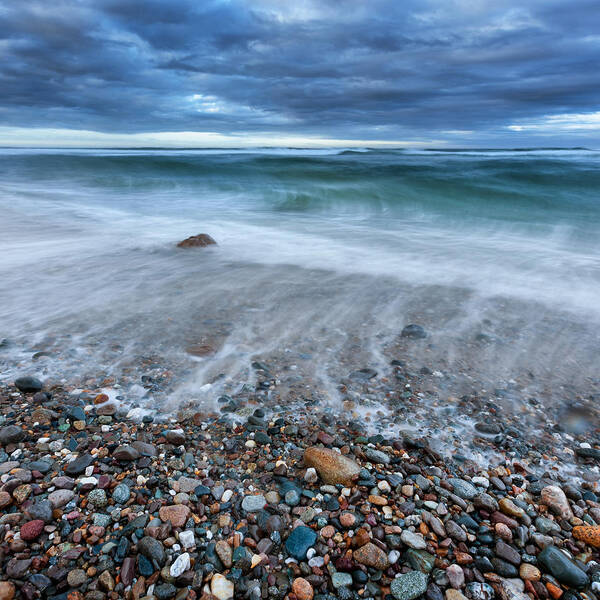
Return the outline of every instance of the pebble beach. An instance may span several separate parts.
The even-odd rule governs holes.
[[[184,599],[276,598],[292,600],[372,598],[390,600],[480,600],[595,599],[600,585],[600,499],[597,486],[600,447],[558,432],[550,425],[533,440],[522,439],[492,418],[475,424],[475,433],[465,446],[495,458],[488,463],[468,459],[457,444],[440,455],[433,435],[371,434],[366,419],[352,412],[352,398],[384,384],[418,414],[418,377],[405,372],[392,383],[368,368],[350,374],[344,387],[348,400],[342,412],[309,400],[287,409],[278,396],[279,374],[258,363],[256,387],[219,398],[219,409],[213,413],[185,408],[167,418],[142,417],[104,392],[107,380],[87,389],[41,380],[25,374],[0,390],[0,599]]]

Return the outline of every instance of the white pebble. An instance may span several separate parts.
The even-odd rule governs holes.
[[[229,489],[225,490],[221,498],[221,502],[225,503],[229,501],[232,498],[233,494],[233,490]]]
[[[380,480],[377,485],[377,486],[381,492],[387,493],[391,492],[391,487],[389,483],[385,480]]]
[[[472,478],[472,480],[473,484],[478,485],[482,487],[487,488],[489,487],[489,481],[488,479],[484,477],[477,476]]]
[[[318,476],[315,468],[311,467],[306,470],[306,472],[304,478],[305,481],[309,483],[314,483],[318,480]]]
[[[391,550],[389,554],[388,555],[388,559],[390,563],[390,564],[394,564],[399,560],[400,556],[400,552],[396,550]]]
[[[193,530],[187,530],[179,533],[179,540],[184,548],[191,548],[195,546],[195,538]]]

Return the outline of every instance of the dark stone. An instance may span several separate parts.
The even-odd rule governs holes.
[[[166,563],[166,554],[162,543],[155,539],[149,536],[144,536],[138,543],[138,551],[144,556],[154,562],[161,567]]]
[[[73,476],[71,475],[77,476],[84,472],[87,467],[91,465],[94,461],[94,457],[89,454],[84,454],[79,456],[71,462],[64,468],[64,472],[68,475]]]
[[[19,427],[14,425],[10,425],[0,429],[0,444],[5,445],[17,443],[25,439],[25,432]]]
[[[291,533],[286,541],[285,546],[289,554],[298,560],[305,560],[308,549],[316,542],[317,534],[311,529],[305,526],[297,526]]]
[[[409,324],[403,328],[401,333],[401,337],[405,337],[413,339],[423,339],[427,337],[427,334],[425,330],[421,325],[415,324]]]
[[[24,393],[34,393],[38,392],[42,390],[43,386],[42,382],[38,379],[34,377],[30,376],[25,376],[15,379],[14,384],[18,390]]]
[[[538,556],[538,563],[555,577],[563,584],[579,589],[586,587],[589,582],[588,577],[584,571],[563,552],[554,546],[547,546]]]

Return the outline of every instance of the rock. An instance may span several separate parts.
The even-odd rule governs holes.
[[[94,489],[87,495],[88,502],[97,508],[102,508],[107,505],[108,501],[105,490],[103,489]]]
[[[504,497],[498,502],[500,511],[505,514],[511,517],[517,518],[521,518],[525,514],[523,509],[514,504],[514,502],[510,498]]]
[[[187,552],[177,557],[177,558],[172,564],[169,571],[171,577],[176,578],[180,577],[181,575],[191,567],[190,556]]]
[[[179,533],[179,540],[183,548],[191,548],[195,547],[196,543],[195,538],[194,531],[190,530],[186,530]]]
[[[29,570],[33,559],[30,558],[26,559],[22,559],[12,558],[6,565],[6,570],[5,575],[12,579],[22,579]]]
[[[360,468],[358,464],[352,460],[333,450],[324,448],[310,447],[304,451],[304,461],[307,466],[315,468],[323,481],[327,484],[334,484],[351,485],[360,472]]]
[[[112,497],[114,501],[118,504],[125,504],[129,500],[131,493],[129,487],[125,484],[121,483],[115,487],[112,493]]]
[[[150,536],[144,536],[138,543],[138,551],[144,556],[150,560],[155,562],[160,567],[162,567],[166,561],[166,556],[164,548],[161,542]]]
[[[588,578],[585,572],[581,569],[563,552],[554,546],[547,546],[538,556],[538,563],[548,571],[562,583],[578,589],[584,588],[588,583]]]
[[[155,446],[152,444],[137,440],[130,445],[134,448],[139,452],[141,456],[153,457],[157,455],[157,451]]]
[[[201,480],[188,477],[182,476],[174,483],[173,488],[178,492],[188,493],[193,493],[202,484]]]
[[[181,505],[170,505],[161,507],[159,511],[159,517],[164,522],[170,522],[173,527],[183,527],[190,514],[190,508],[187,506],[179,504]]]
[[[497,578],[500,580],[496,582],[496,587],[500,600],[530,600],[529,595],[525,594],[522,590],[518,589],[514,582],[516,580],[508,580],[501,578]]]
[[[109,570],[104,570],[100,575],[98,579],[101,588],[109,592],[113,590],[115,586],[115,582],[113,576]]]
[[[74,569],[69,572],[67,576],[67,580],[68,584],[72,587],[78,587],[82,585],[87,581],[87,577],[86,572],[82,569]]]
[[[58,489],[48,495],[48,499],[53,509],[62,507],[72,500],[76,494],[72,490],[64,489]]]
[[[212,245],[217,245],[216,241],[209,235],[204,233],[201,233],[187,238],[181,241],[177,245],[177,247],[183,248],[200,247],[204,247]]]
[[[353,581],[351,574],[338,571],[339,572],[334,572],[331,576],[332,584],[335,589],[338,589],[344,587],[348,587],[352,585]]]
[[[267,503],[265,497],[262,495],[250,495],[244,497],[241,505],[243,510],[247,512],[257,512],[261,510],[265,507]]]
[[[454,493],[461,498],[468,500],[475,498],[478,494],[477,488],[471,483],[461,479],[457,478],[451,478],[447,481],[452,485]]]
[[[230,545],[224,540],[219,540],[215,546],[215,550],[219,558],[223,564],[227,568],[231,568],[232,564],[232,549]]]
[[[389,464],[390,460],[389,456],[383,452],[370,447],[366,447],[364,451],[365,456],[370,462],[378,464],[382,464],[386,465]]]
[[[539,569],[535,566],[527,563],[521,563],[519,571],[519,576],[525,581],[539,581],[541,578],[541,573]]]
[[[404,530],[401,535],[401,539],[404,544],[409,547],[417,550],[426,548],[427,544],[425,540],[422,535],[412,532],[408,530]]]
[[[308,549],[313,546],[317,539],[317,534],[311,528],[304,526],[297,526],[290,534],[286,541],[285,546],[289,554],[298,560],[305,560]]]
[[[401,333],[401,337],[405,337],[413,339],[423,339],[427,337],[427,334],[425,330],[421,325],[415,324],[409,324],[403,328]]]
[[[32,520],[36,520],[40,519],[46,523],[52,522],[52,506],[50,502],[46,499],[37,502],[30,506],[26,511],[28,515]]]
[[[210,585],[211,594],[219,600],[228,600],[234,597],[234,583],[224,577],[223,575],[216,573],[212,578]]]
[[[541,503],[546,505],[556,514],[567,520],[572,518],[573,514],[565,494],[562,489],[556,486],[547,486],[541,490]]]
[[[165,432],[166,441],[170,444],[177,446],[184,445],[186,441],[186,437],[184,432],[180,428],[175,430],[169,430]]]
[[[496,555],[501,558],[513,564],[518,565],[521,563],[521,558],[519,552],[514,548],[507,544],[503,541],[499,539],[496,543],[495,550]]]
[[[140,453],[134,447],[127,445],[119,446],[113,451],[112,456],[114,459],[124,461],[131,461],[136,460],[140,457]]]
[[[494,590],[489,584],[485,583],[475,582],[467,584],[465,589],[467,597],[473,600],[494,600],[495,594]]]
[[[587,544],[596,548],[600,548],[600,526],[575,526],[572,531],[573,537],[586,543]]]
[[[349,377],[354,380],[361,381],[367,381],[377,376],[377,371],[370,368],[362,368],[364,369],[357,370],[350,373]]]
[[[312,600],[314,595],[314,591],[312,585],[305,579],[301,577],[297,577],[293,582],[292,587],[292,591],[295,595],[298,600]]]
[[[373,567],[379,570],[384,570],[388,568],[389,562],[387,554],[381,549],[373,543],[369,542],[353,552],[353,557],[355,561],[366,566]]]
[[[450,588],[445,591],[445,596],[446,600],[467,600],[465,596],[457,589],[454,589]]]
[[[39,519],[30,521],[21,526],[20,533],[20,538],[26,541],[31,541],[36,539],[42,532],[45,524],[43,520]]]
[[[17,378],[14,382],[15,387],[20,391],[24,393],[34,393],[38,392],[42,390],[43,386],[42,382],[38,379],[34,377],[30,376],[24,376]]]
[[[451,586],[456,589],[463,587],[465,580],[464,572],[460,565],[452,564],[446,570],[446,574]]]
[[[131,585],[135,576],[136,571],[135,562],[135,558],[131,557],[126,557],[123,562],[120,572],[120,579],[122,583],[126,586]]]
[[[24,440],[26,436],[25,435],[25,431],[19,427],[14,425],[10,425],[5,427],[0,428],[0,445],[14,444]]]
[[[426,592],[428,579],[426,575],[419,571],[411,571],[397,577],[392,581],[390,591],[396,600],[414,600]]]
[[[0,600],[13,600],[15,593],[15,587],[14,583],[6,581],[0,581]]]
[[[69,463],[65,466],[64,471],[67,475],[72,476],[76,476],[82,474],[86,469],[89,466],[94,462],[94,457],[89,454],[82,454]]]
[[[177,588],[172,584],[168,583],[164,583],[155,587],[154,591],[154,595],[157,600],[167,600],[173,597],[177,592]]]

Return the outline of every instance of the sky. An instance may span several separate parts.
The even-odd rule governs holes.
[[[0,0],[0,145],[49,146],[367,146],[484,147],[581,146],[600,148],[600,13],[598,0],[250,0]]]

